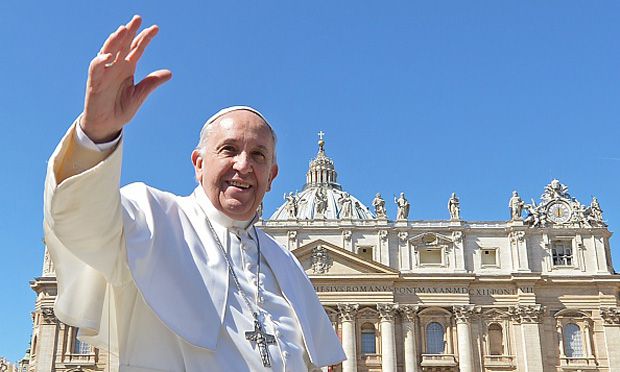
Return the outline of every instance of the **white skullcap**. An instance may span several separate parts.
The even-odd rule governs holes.
[[[200,132],[199,144],[197,148],[204,144],[201,142],[206,139],[205,135],[210,125],[214,123],[217,119],[226,114],[235,111],[242,110],[249,111],[255,114],[261,118],[267,125],[272,135],[275,144],[276,140],[276,136],[275,132],[273,128],[266,118],[256,109],[249,106],[238,105],[236,106],[231,106],[220,110],[209,118],[205,123],[202,128]]]

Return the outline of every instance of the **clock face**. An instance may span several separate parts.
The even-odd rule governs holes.
[[[565,223],[569,220],[571,216],[571,212],[570,207],[565,203],[561,202],[557,202],[552,204],[548,208],[547,213],[547,217],[553,222],[559,224]]]

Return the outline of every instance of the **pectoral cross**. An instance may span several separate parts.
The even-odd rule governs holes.
[[[258,317],[258,313],[254,313],[254,330],[245,332],[246,339],[251,342],[255,342],[260,354],[262,362],[264,367],[271,367],[270,356],[267,347],[272,344],[276,343],[274,336],[269,334],[264,330],[263,326]]]

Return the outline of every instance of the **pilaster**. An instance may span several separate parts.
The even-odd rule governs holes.
[[[401,314],[402,324],[402,328],[404,347],[404,372],[419,372],[418,365],[417,334],[416,335],[417,325],[417,313],[419,309],[419,306],[413,305],[400,305],[399,308]]]
[[[508,309],[508,313],[514,322],[520,325],[521,329],[521,349],[524,359],[523,372],[539,372],[544,370],[541,340],[540,324],[544,314],[544,310],[543,306],[539,304],[534,305],[520,305],[512,306]]]
[[[608,357],[609,371],[612,372],[620,372],[620,309],[616,307],[605,307],[600,309],[600,314],[603,321],[606,349]]]

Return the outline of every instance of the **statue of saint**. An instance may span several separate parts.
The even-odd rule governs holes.
[[[448,208],[450,215],[450,219],[454,221],[456,221],[460,220],[460,202],[458,198],[454,192],[453,192],[449,200],[448,204]]]
[[[298,211],[298,204],[299,200],[298,196],[294,194],[290,191],[288,195],[285,194],[284,198],[286,202],[285,208],[287,212],[290,219],[294,219],[297,217]]]
[[[407,220],[410,208],[410,204],[406,198],[403,192],[401,192],[399,198],[394,198],[394,202],[396,203],[398,209],[397,210],[397,220]]]
[[[373,207],[375,208],[375,212],[376,218],[381,219],[386,219],[387,217],[385,205],[385,200],[382,198],[380,193],[377,193],[375,197],[372,202]]]
[[[326,210],[327,210],[328,202],[327,196],[325,191],[322,187],[317,190],[317,191],[315,195],[316,218],[324,219]]]
[[[523,201],[518,194],[517,191],[513,191],[512,196],[509,201],[509,206],[511,213],[511,219],[512,221],[517,220],[521,220],[522,218],[522,212],[524,207],[524,203]]]
[[[352,200],[350,194],[346,192],[345,192],[340,196],[339,200],[339,204],[341,205],[340,215],[340,218],[352,218]]]

